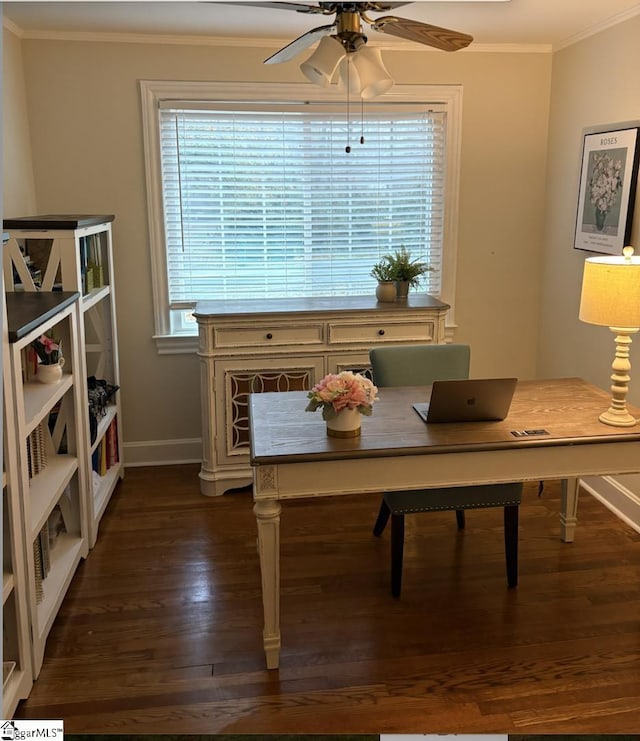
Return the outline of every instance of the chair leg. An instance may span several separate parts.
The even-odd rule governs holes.
[[[373,531],[374,536],[380,536],[385,528],[389,518],[391,512],[383,497],[377,519],[374,526]]]
[[[399,597],[401,590],[403,563],[404,529],[404,514],[393,514],[391,520],[391,586],[392,597]]]
[[[465,511],[463,510],[456,510],[456,517],[458,529],[464,529],[466,524],[465,517]]]
[[[508,588],[516,587],[518,582],[518,529],[519,509],[518,505],[504,506],[504,528],[505,550]]]

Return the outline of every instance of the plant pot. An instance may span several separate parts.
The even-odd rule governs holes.
[[[327,435],[332,437],[347,438],[358,437],[361,433],[361,413],[356,409],[344,409],[336,414],[336,416],[326,421]]]
[[[396,287],[394,281],[379,281],[376,290],[376,298],[378,302],[394,302],[396,299]]]
[[[409,285],[409,281],[395,281],[396,293],[396,300],[401,301],[405,301],[408,299]]]
[[[62,369],[64,365],[64,358],[61,358],[59,362],[55,364],[39,364],[36,373],[36,380],[41,383],[48,384],[56,383],[62,379]]]

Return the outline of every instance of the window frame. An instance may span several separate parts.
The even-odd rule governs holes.
[[[160,142],[159,107],[161,102],[176,101],[210,102],[223,100],[227,102],[278,101],[328,101],[326,89],[304,83],[248,83],[139,80],[140,87],[149,236],[154,312],[154,338],[159,354],[190,352],[197,348],[197,335],[172,334],[168,296]],[[444,106],[447,113],[445,190],[442,259],[441,292],[438,298],[451,306],[447,319],[447,327],[455,326],[454,313],[458,235],[458,216],[462,119],[462,85],[407,85],[397,84],[380,99],[387,101],[421,103]]]

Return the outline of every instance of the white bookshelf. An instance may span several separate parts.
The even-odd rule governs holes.
[[[20,500],[19,473],[17,458],[16,441],[12,424],[7,419],[13,408],[12,386],[7,381],[11,375],[6,309],[3,284],[2,290],[3,378],[3,469],[2,476],[3,498],[2,526],[3,562],[2,592],[3,612],[3,672],[2,719],[12,718],[19,701],[28,697],[32,684],[32,672],[27,597],[28,593]]]
[[[119,391],[112,396],[103,416],[98,419],[96,437],[91,436],[87,377],[94,377],[115,386],[120,385],[115,304],[111,215],[45,215],[4,220],[4,228],[9,237],[5,252],[3,270],[8,291],[47,292],[58,290],[79,292],[79,341],[80,353],[77,383],[85,400],[82,419],[85,455],[80,464],[85,470],[87,488],[84,494],[87,512],[89,549],[93,547],[97,540],[100,522],[118,482],[124,476],[122,434],[122,417]],[[92,475],[95,468],[99,476]]]
[[[31,666],[33,678],[37,677],[41,668],[48,634],[80,561],[88,552],[88,523],[86,501],[88,486],[86,467],[82,463],[87,457],[84,430],[85,401],[81,383],[83,366],[79,337],[79,292],[14,292],[6,295],[8,343],[8,366],[5,370],[4,388],[11,390],[6,416],[12,420],[7,429],[6,441],[16,447],[16,473],[10,477],[20,499],[20,532],[24,555],[28,620],[23,622],[30,627]],[[34,340],[45,332],[62,341],[65,363],[62,378],[54,383],[40,383],[35,378],[30,349]],[[38,444],[34,444],[32,434],[38,427]]]

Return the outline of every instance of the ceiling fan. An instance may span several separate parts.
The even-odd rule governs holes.
[[[366,47],[367,37],[363,30],[365,23],[375,31],[402,38],[449,52],[463,49],[473,41],[473,37],[464,33],[392,15],[387,15],[373,19],[367,14],[385,12],[412,3],[379,1],[343,2],[320,1],[315,5],[284,1],[263,2],[255,1],[233,2],[237,5],[295,11],[299,13],[328,16],[335,16],[330,23],[311,29],[266,59],[264,64],[275,64],[289,61],[318,41],[317,49],[299,68],[312,83],[325,87],[332,83],[337,73],[340,85],[346,92],[347,126],[349,125],[349,101],[351,92],[359,94],[361,102],[385,93],[395,84],[382,60],[380,49]],[[348,142],[345,151],[350,154],[351,148]],[[360,137],[360,143],[364,145],[364,133]]]
[[[265,65],[289,61],[317,41],[328,35],[335,37],[342,45],[347,54],[355,52],[362,48],[367,42],[367,37],[363,31],[363,23],[368,25],[375,31],[392,35],[449,52],[465,48],[473,41],[473,37],[464,33],[392,15],[388,15],[373,19],[369,17],[368,13],[386,12],[411,3],[407,2],[381,2],[318,2],[317,6],[295,2],[237,2],[232,4],[294,11],[300,13],[328,16],[336,15],[331,23],[314,28],[297,38],[265,60]]]

